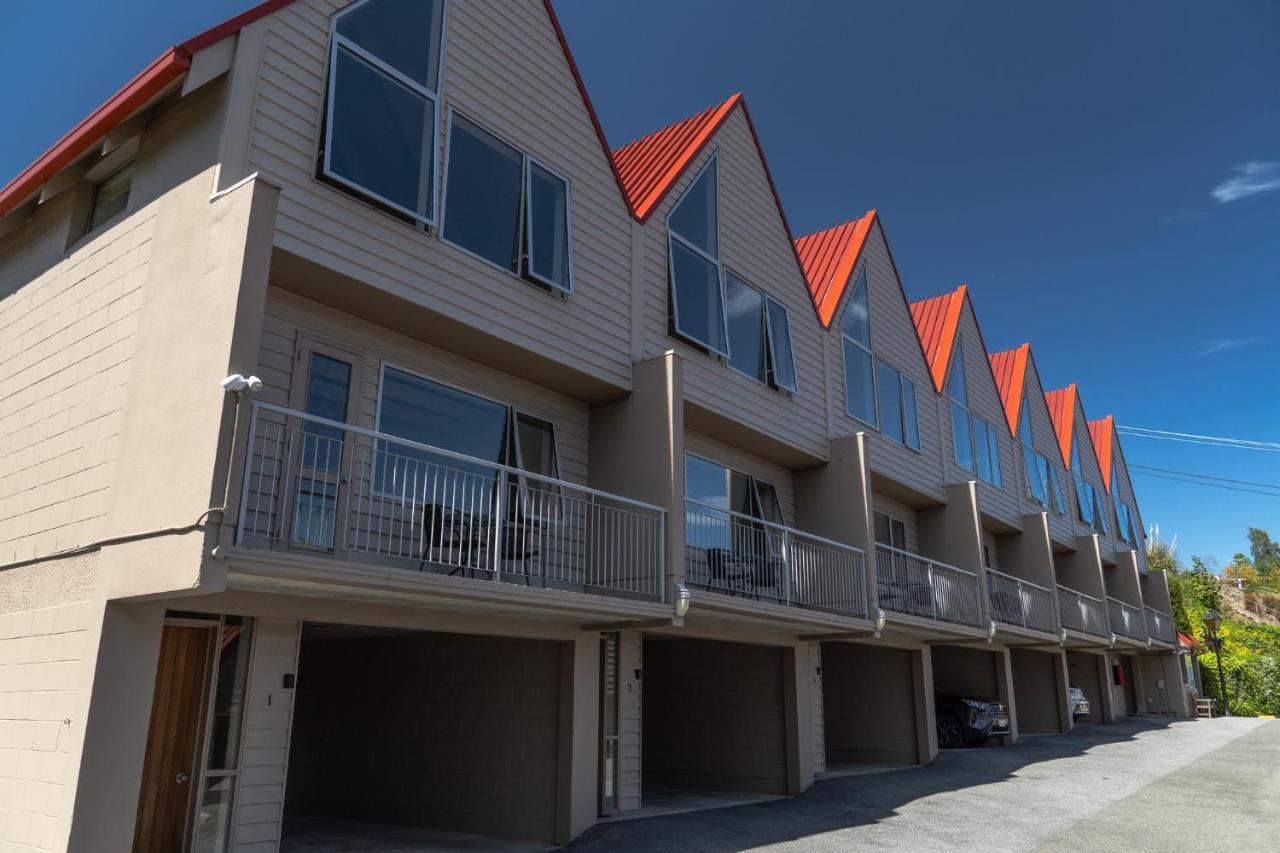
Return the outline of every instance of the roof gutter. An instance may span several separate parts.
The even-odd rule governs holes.
[[[105,134],[147,103],[188,70],[192,55],[185,47],[172,47],[86,117],[0,191],[0,218],[10,213],[51,178],[78,158]]]

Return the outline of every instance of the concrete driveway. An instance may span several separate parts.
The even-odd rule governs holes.
[[[1280,721],[1225,719],[1174,722],[1131,717],[1111,725],[1081,726],[1069,735],[1023,737],[1014,747],[944,752],[932,766],[820,781],[801,797],[695,813],[600,824],[568,848],[574,851],[850,851],[1059,851],[1063,853],[1232,850],[1280,850]]]

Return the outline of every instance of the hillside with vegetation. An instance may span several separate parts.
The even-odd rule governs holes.
[[[1164,570],[1168,576],[1175,627],[1180,631],[1194,637],[1200,646],[1199,659],[1206,694],[1221,702],[1216,655],[1208,639],[1203,617],[1211,609],[1221,615],[1222,667],[1231,712],[1238,715],[1280,714],[1280,546],[1261,528],[1248,529],[1249,553],[1237,553],[1219,577],[1200,557],[1192,556],[1190,568],[1183,565],[1176,552],[1176,540],[1162,542],[1157,527],[1148,538],[1148,561],[1152,570]]]

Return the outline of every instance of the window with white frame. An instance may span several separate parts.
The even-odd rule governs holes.
[[[333,15],[324,132],[319,162],[321,176],[423,225],[435,224],[436,166],[442,45],[446,0],[361,0]]]
[[[997,429],[984,420],[972,414],[969,407],[964,362],[963,340],[957,341],[954,356],[954,364],[949,385],[951,402],[954,458],[957,465],[966,470],[977,474],[979,478],[997,487],[1002,485],[998,434]]]
[[[728,363],[735,369],[763,383],[794,392],[796,388],[795,366],[790,334],[788,314],[785,307],[730,272],[725,272],[725,284],[729,354]]]
[[[674,330],[679,335],[725,358],[730,356],[725,305],[724,279],[719,254],[718,225],[718,195],[717,158],[712,156],[668,215],[669,276]]]
[[[1078,444],[1078,434],[1072,434],[1071,465],[1075,482],[1078,514],[1079,520],[1092,527],[1097,527],[1095,512],[1096,500],[1094,486],[1084,479]]]
[[[914,382],[884,361],[876,359],[880,428],[883,435],[916,450],[920,448],[920,441]]]
[[[1061,483],[1056,465],[1034,450],[1033,429],[1028,408],[1027,399],[1024,395],[1020,409],[1018,429],[1019,442],[1022,446],[1024,465],[1028,495],[1043,507],[1059,514],[1065,514],[1065,503],[1061,487]]]
[[[768,482],[692,453],[686,453],[685,481],[686,499],[686,543],[689,547],[711,551],[777,551],[781,544],[776,533],[766,531],[766,526],[742,521],[749,518],[781,526],[783,520],[776,488]]]
[[[843,314],[841,325],[842,334],[846,408],[851,416],[874,427],[878,426],[873,358],[871,350],[867,278],[865,267],[856,280]]]
[[[902,520],[882,512],[877,511],[873,513],[874,537],[877,544],[904,551],[906,550],[906,526]]]
[[[505,142],[459,114],[450,111],[442,236],[445,240],[486,261],[545,286],[567,292],[571,290],[570,183],[521,150]]]

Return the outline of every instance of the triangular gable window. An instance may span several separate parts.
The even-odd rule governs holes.
[[[952,410],[953,445],[955,462],[960,468],[977,474],[979,478],[997,487],[1002,485],[998,431],[986,421],[973,415],[969,409],[964,362],[963,338],[958,338],[955,345],[949,388]]]
[[[676,333],[725,358],[729,358],[729,347],[723,272],[718,251],[718,187],[716,158],[712,156],[696,179],[685,192],[668,217],[669,269],[673,323]]]

